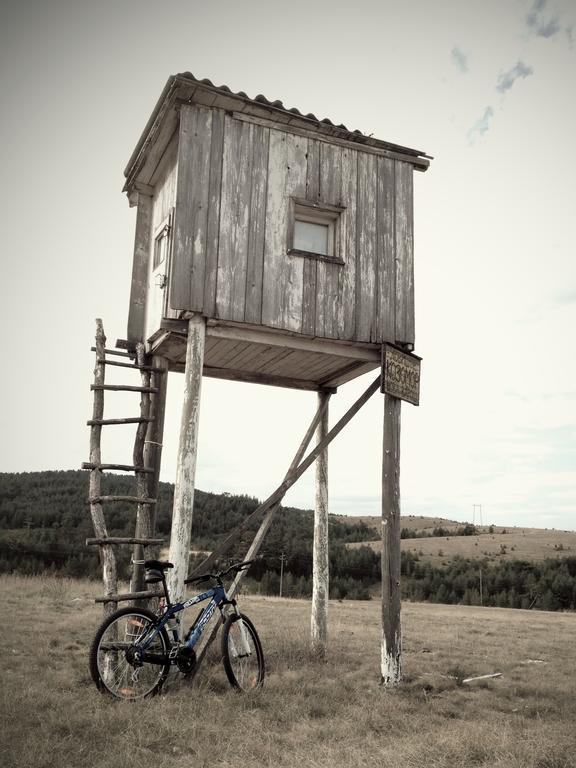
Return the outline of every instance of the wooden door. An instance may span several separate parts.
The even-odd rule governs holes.
[[[169,215],[156,229],[153,236],[151,248],[151,263],[148,287],[146,322],[146,338],[150,338],[160,327],[162,319],[167,316],[169,276],[172,252],[173,210]]]

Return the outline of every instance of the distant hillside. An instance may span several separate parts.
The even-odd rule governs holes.
[[[402,552],[410,552],[418,556],[420,560],[437,565],[445,564],[457,557],[481,560],[494,563],[503,559],[539,562],[549,558],[564,558],[568,556],[576,556],[576,532],[543,529],[494,527],[493,533],[482,532],[476,535],[406,538],[401,541]],[[380,542],[369,542],[370,547],[376,552],[380,552]],[[350,543],[348,547],[355,548],[358,544]],[[486,526],[478,530],[487,531]]]
[[[568,610],[576,608],[576,556],[576,533],[522,529],[481,534],[474,526],[440,518],[403,517],[402,522],[401,584],[404,599],[446,603],[554,610]],[[63,575],[101,577],[97,551],[85,546],[85,539],[94,535],[87,500],[88,474],[78,471],[0,474],[0,572],[42,573],[47,571]],[[281,577],[284,596],[307,597],[311,594],[313,514],[310,510],[282,508],[261,549],[262,559],[249,570],[253,588],[264,594],[278,594]],[[368,599],[378,591],[381,570],[380,541],[381,518],[330,517],[330,598]],[[196,491],[191,543],[195,551],[209,551],[259,504],[253,497]],[[106,506],[109,535],[133,536],[135,513],[133,505],[120,504]],[[169,542],[173,485],[161,482],[157,515],[157,532]],[[128,495],[134,494],[132,476],[106,476],[102,493]],[[244,557],[258,523],[254,524],[236,543],[228,557],[236,559]],[[129,576],[130,550],[126,547],[117,549],[120,579]]]
[[[447,530],[456,530],[464,524],[440,517],[408,516],[401,516],[401,527],[418,533],[426,534],[431,533],[434,528],[443,528]],[[381,516],[361,516],[339,515],[335,518],[342,522],[347,523],[352,520],[361,522],[373,531],[375,540],[380,538],[381,534]]]

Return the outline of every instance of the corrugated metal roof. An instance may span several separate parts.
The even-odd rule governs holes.
[[[311,120],[317,123],[322,123],[339,128],[348,132],[357,134],[361,136],[365,135],[358,129],[352,130],[341,124],[337,124],[327,118],[320,119],[312,113],[305,114],[296,108],[288,108],[279,100],[269,100],[266,96],[259,94],[253,98],[249,97],[244,91],[234,92],[227,86],[223,85],[217,86],[210,80],[206,78],[202,79],[198,79],[190,72],[178,73],[177,77],[183,77],[209,86],[215,88],[220,91],[268,106]]]
[[[216,86],[209,78],[198,79],[189,71],[176,74],[175,78],[183,78],[207,86],[225,94],[259,104],[314,123],[319,126],[323,125],[346,132],[354,141],[372,140],[372,135],[368,135],[357,129],[349,129],[343,124],[336,124],[328,118],[319,118],[312,113],[304,113],[294,107],[290,108],[286,107],[281,100],[271,100],[261,94],[251,99],[244,91],[235,92],[225,85]],[[414,156],[434,159],[422,151],[407,148],[404,146],[375,139],[380,143],[385,144],[392,149],[396,149],[405,153],[413,154]]]
[[[271,100],[261,94],[252,99],[243,91],[234,92],[226,85],[217,86],[209,79],[198,79],[190,72],[182,72],[169,78],[125,169],[127,181],[123,189],[128,190],[134,178],[145,159],[147,151],[161,122],[166,116],[171,104],[178,100],[179,94],[186,100],[196,101],[194,92],[203,91],[216,99],[214,103],[224,102],[227,108],[238,109],[247,113],[261,114],[263,109],[270,113],[269,117],[295,125],[302,124],[326,134],[351,141],[362,145],[375,147],[394,153],[398,153],[405,159],[410,159],[419,170],[425,170],[431,157],[424,152],[378,139],[371,135],[367,135],[358,130],[351,130],[342,124],[337,124],[327,118],[320,119],[312,113],[305,114],[295,108],[286,108],[281,100]],[[185,96],[181,91],[188,92]]]

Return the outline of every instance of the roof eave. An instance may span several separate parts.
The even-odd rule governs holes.
[[[130,192],[145,158],[148,146],[153,142],[157,129],[166,113],[177,101],[181,101],[180,90],[185,88],[189,91],[192,85],[195,90],[188,99],[193,102],[192,96],[199,90],[230,99],[231,104],[235,102],[247,112],[253,111],[260,114],[263,109],[270,114],[271,120],[275,117],[283,122],[288,118],[326,135],[336,137],[353,142],[361,146],[367,146],[405,155],[407,161],[412,161],[416,170],[426,171],[432,157],[421,151],[373,138],[358,131],[351,131],[328,120],[320,120],[312,115],[305,115],[294,109],[286,109],[281,102],[271,102],[260,96],[252,99],[242,92],[234,93],[229,89],[215,86],[209,81],[200,81],[189,73],[181,73],[169,77],[124,171],[126,179],[123,191]]]

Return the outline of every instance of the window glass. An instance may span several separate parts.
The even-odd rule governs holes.
[[[168,240],[166,230],[164,230],[156,239],[154,243],[154,247],[153,268],[155,269],[165,260],[166,256]]]
[[[329,231],[329,225],[325,224],[313,223],[296,219],[294,223],[294,242],[293,246],[295,249],[324,255],[328,255]]]

